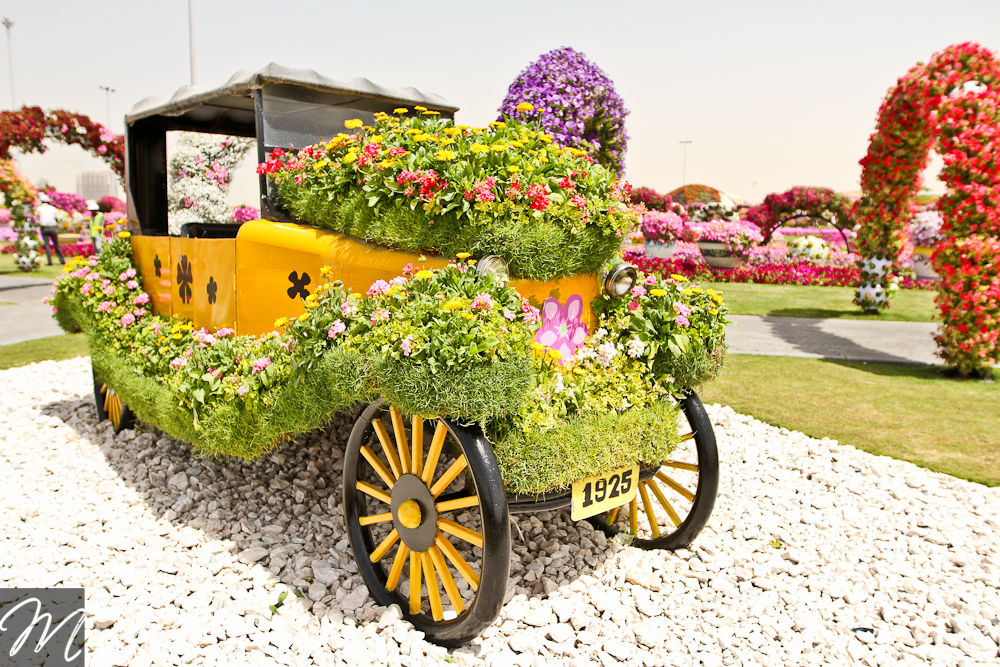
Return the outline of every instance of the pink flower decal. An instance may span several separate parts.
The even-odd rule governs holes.
[[[543,324],[536,333],[535,342],[560,352],[563,360],[571,360],[576,350],[583,345],[589,333],[587,326],[582,321],[583,303],[581,295],[573,295],[568,298],[565,307],[555,298],[547,298],[541,310]]]

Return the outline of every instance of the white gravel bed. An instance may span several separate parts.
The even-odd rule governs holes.
[[[350,423],[340,419],[326,432],[302,438],[251,464],[196,458],[188,446],[142,428],[113,437],[109,425],[96,423],[88,358],[0,370],[0,586],[87,586],[89,666],[312,664],[456,665],[644,665],[997,664],[1000,638],[1000,491],[771,426],[716,405],[709,408],[718,436],[723,469],[715,515],[690,552],[645,552],[611,541],[563,512],[518,515],[509,598],[499,619],[477,641],[451,652],[428,643],[392,609],[374,606],[355,567],[341,519],[340,467]],[[270,609],[282,591],[292,591],[274,614]]]

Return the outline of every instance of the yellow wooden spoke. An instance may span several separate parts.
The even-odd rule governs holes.
[[[466,456],[463,454],[448,468],[430,490],[433,497],[437,498],[467,466]]]
[[[620,507],[616,507],[610,511],[607,515],[606,522],[609,525],[613,525],[615,522],[619,513]]]
[[[437,579],[434,569],[430,553],[425,551],[421,553],[422,563],[422,569],[425,575],[429,601],[431,608],[432,616],[435,621],[439,621],[443,620],[443,608],[441,602]]]
[[[637,535],[638,531],[637,508],[637,501],[634,497],[630,502],[629,513],[630,530],[632,535]]]
[[[394,590],[397,585],[410,550],[405,543],[401,543],[394,559],[393,564],[387,579],[386,588],[390,591]]]
[[[438,460],[440,456],[448,430],[443,422],[439,422],[436,428],[432,441],[431,446],[425,466],[422,472],[421,479],[429,486],[436,470]]]
[[[662,505],[673,523],[677,526],[681,525],[681,520],[677,513],[655,483],[650,481],[649,486],[653,491],[661,505]]]
[[[652,537],[656,538],[660,536],[660,532],[657,519],[649,499],[647,488],[648,483],[644,481],[639,484],[639,490],[644,508],[652,533]]]
[[[432,545],[429,551],[431,559],[447,595],[456,614],[461,614],[465,609],[464,603],[440,550],[436,545]]]
[[[675,491],[681,495],[689,501],[694,501],[694,494],[674,480],[661,472],[657,472],[656,477],[662,481]]]
[[[391,512],[374,515],[364,516],[360,517],[359,522],[361,526],[366,526],[389,521],[393,520]]]
[[[390,407],[390,413],[400,458],[402,474],[408,472],[411,467],[409,444],[406,436],[404,419],[399,409],[395,407]]]
[[[452,521],[439,517],[437,525],[440,529],[476,546],[483,547],[483,537],[481,533],[474,531]]]
[[[403,474],[395,447],[392,443],[388,433],[380,417],[376,417],[372,422],[374,426],[380,442],[388,460],[395,477],[397,479]]]
[[[383,491],[363,481],[359,481],[357,484],[357,489],[370,496],[387,504],[391,504],[391,497]]]
[[[410,613],[415,615],[420,613],[422,604],[421,599],[421,560],[419,552],[411,551],[410,554]]]
[[[376,549],[371,554],[370,558],[372,563],[379,561],[399,539],[399,535],[395,527]]]
[[[466,508],[476,506],[480,503],[477,495],[455,498],[450,500],[439,502],[435,505],[437,512],[443,512]]]
[[[389,489],[393,488],[395,478],[385,466],[375,453],[366,445],[361,447],[361,452],[364,457],[387,485]]]
[[[667,461],[662,464],[665,468],[666,467],[691,471],[698,472],[699,468],[697,464],[693,464],[684,462],[672,461]]]
[[[443,534],[439,529],[435,539],[435,545],[439,548],[468,583],[473,590],[478,590],[480,580],[479,577],[468,563]]]
[[[418,476],[422,473],[423,453],[423,429],[422,418],[419,416],[414,416],[412,420],[412,449],[411,472]]]

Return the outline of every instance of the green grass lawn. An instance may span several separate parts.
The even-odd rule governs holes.
[[[892,307],[876,315],[866,314],[852,303],[855,293],[854,288],[740,283],[706,283],[702,286],[712,287],[723,294],[725,302],[733,315],[780,316],[814,318],[842,318],[868,320],[930,322],[936,313],[934,302],[936,291],[914,290],[900,290],[892,301]]]
[[[948,379],[939,375],[940,368],[874,364],[786,357],[731,355],[720,378],[702,388],[701,397],[705,403],[720,403],[773,425],[796,430],[817,438],[829,437],[872,453],[909,461],[923,467],[993,486],[1000,486],[1000,371],[996,371],[992,381]]]
[[[45,360],[60,360],[89,355],[89,351],[86,338],[83,334],[67,334],[8,345],[0,346],[0,369],[5,369]]]
[[[2,254],[0,257],[0,275],[8,275],[29,278],[53,280],[62,273],[64,266],[58,263],[57,259],[53,256],[53,265],[49,266],[43,262],[42,267],[36,271],[28,272],[21,271],[14,263],[13,255],[9,254]]]

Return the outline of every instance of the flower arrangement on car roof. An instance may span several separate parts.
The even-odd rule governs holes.
[[[456,126],[433,111],[416,106],[417,116],[406,116],[408,109],[397,109],[395,115],[375,114],[375,126],[365,126],[358,118],[344,123],[355,134],[341,133],[328,142],[294,152],[277,149],[257,168],[277,185],[282,205],[300,221],[353,235],[388,247],[453,256],[463,250],[478,256],[498,253],[508,262],[512,276],[544,280],[596,271],[619,249],[623,235],[639,221],[629,203],[630,187],[580,149],[559,146],[536,126],[510,119],[482,127]],[[534,107],[524,103],[517,109],[524,114]]]

